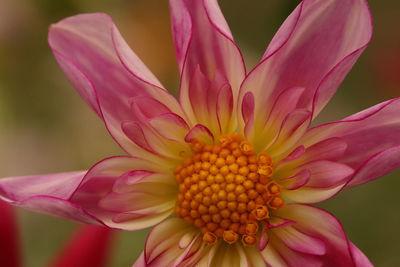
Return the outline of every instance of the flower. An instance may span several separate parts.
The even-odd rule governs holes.
[[[130,49],[109,17],[103,14],[86,14],[68,18],[52,26],[49,35],[49,42],[58,62],[80,94],[103,120],[110,133],[128,155],[104,159],[86,171],[1,179],[0,184],[0,197],[16,206],[93,224],[102,224],[116,229],[133,230],[154,226],[147,239],[144,251],[134,266],[258,266],[268,264],[272,266],[306,266],[323,265],[346,266],[372,266],[367,257],[348,240],[341,225],[334,216],[321,209],[308,205],[334,197],[342,190],[371,181],[400,167],[400,115],[400,99],[393,99],[341,120],[314,127],[309,125],[329,100],[371,39],[372,27],[368,6],[364,0],[303,0],[280,28],[257,66],[247,74],[242,56],[220,11],[216,0],[170,0],[172,26],[178,64],[181,75],[179,102],[165,90],[156,78]]]
[[[104,267],[106,264],[110,248],[113,231],[105,227],[88,225],[85,225],[78,228],[78,229],[67,245],[49,266],[56,267],[67,267],[71,266],[78,267],[84,267],[88,266],[97,267]],[[21,254],[18,239],[19,241],[19,236],[12,208],[4,202],[0,200],[0,212],[2,215],[2,219],[0,222],[0,231],[1,235],[0,244],[0,260],[3,266],[12,267],[17,267],[22,266]]]

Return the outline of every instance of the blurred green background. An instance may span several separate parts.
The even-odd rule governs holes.
[[[47,30],[49,25],[65,17],[79,13],[94,12],[105,12],[111,14],[129,44],[168,89],[177,92],[178,77],[171,37],[167,0],[0,0],[0,6],[0,177],[86,169],[99,160],[110,155],[117,155],[123,153],[108,135],[101,122],[79,97],[58,67],[47,45]],[[400,24],[400,3],[396,0],[369,1],[374,19],[375,31],[374,39],[342,86],[340,91],[318,119],[319,122],[339,119],[387,99],[400,96],[400,36],[398,28]],[[340,219],[353,242],[364,251],[376,266],[400,266],[400,219],[399,196],[400,180],[398,171],[391,175],[363,186],[349,190],[321,205],[333,213]],[[236,39],[245,54],[249,69],[254,66],[271,38],[282,22],[299,1],[289,0],[219,0],[220,4]],[[18,220],[22,235],[25,266],[45,266],[62,246],[77,224],[26,211],[18,210]],[[120,232],[115,242],[111,266],[130,266],[139,254],[144,242],[146,231],[134,232]]]

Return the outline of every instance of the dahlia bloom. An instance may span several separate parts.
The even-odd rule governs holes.
[[[0,198],[17,206],[92,224],[101,224],[115,229],[134,230],[154,226],[147,239],[144,251],[134,266],[326,266],[371,266],[369,260],[348,240],[340,223],[327,211],[308,205],[331,198],[342,190],[371,181],[400,167],[400,100],[393,99],[341,120],[314,127],[309,125],[329,100],[371,39],[372,25],[367,3],[363,0],[304,0],[285,21],[270,44],[258,65],[247,73],[241,53],[215,0],[171,0],[172,29],[181,79],[179,101],[169,94],[155,77],[130,49],[109,17],[103,14],[88,14],[71,17],[53,25],[50,30],[49,42],[58,62],[82,97],[104,122],[111,135],[128,155],[106,158],[85,171],[2,179],[0,183]]]
[[[105,267],[107,262],[111,246],[112,235],[112,231],[105,227],[87,225],[79,227],[76,232],[68,242],[65,247],[48,266],[51,267],[88,267]],[[1,216],[0,225],[0,261],[2,266],[11,267],[18,267],[22,266],[21,250],[19,242],[20,237],[13,210],[9,205],[0,200],[0,212]]]

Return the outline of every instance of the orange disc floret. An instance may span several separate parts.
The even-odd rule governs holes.
[[[267,186],[267,191],[272,195],[279,195],[280,193],[280,187],[275,181],[271,181]]]
[[[203,236],[203,241],[209,244],[214,244],[216,242],[217,238],[217,236],[211,232],[206,232]]]
[[[267,207],[263,205],[256,205],[255,209],[252,210],[252,213],[257,220],[263,220],[269,217],[269,212]]]
[[[264,152],[257,154],[252,144],[243,138],[240,134],[235,133],[231,135],[221,134],[216,144],[206,144],[196,141],[190,145],[193,154],[185,159],[182,163],[174,169],[175,180],[178,185],[178,192],[175,210],[176,215],[183,218],[185,222],[192,224],[203,231],[203,241],[209,244],[213,244],[220,238],[230,245],[241,239],[243,244],[247,246],[255,245],[259,228],[262,221],[269,218],[269,209],[278,209],[285,203],[280,196],[280,186],[271,180],[273,170],[271,157]]]
[[[258,224],[254,222],[251,222],[247,224],[245,230],[247,235],[255,235],[257,233],[258,229]]]
[[[272,197],[268,202],[268,205],[270,208],[275,210],[282,207],[284,205],[284,201],[281,197],[277,196]]]
[[[255,236],[251,235],[243,235],[242,238],[242,243],[246,246],[254,246],[256,244],[257,240]]]
[[[236,242],[239,238],[239,234],[236,232],[232,230],[226,230],[228,231],[224,231],[223,236],[224,241],[225,241],[230,244],[232,244]]]

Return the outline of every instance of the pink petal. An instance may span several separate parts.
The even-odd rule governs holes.
[[[311,119],[311,112],[307,110],[299,109],[291,112],[286,116],[282,123],[278,134],[275,138],[272,143],[268,144],[265,150],[272,156],[281,158],[287,156],[293,149],[298,140],[303,136],[309,126]]]
[[[279,229],[275,229],[273,232],[287,247],[295,251],[306,254],[317,255],[324,255],[326,252],[326,248],[324,242],[314,237],[305,234],[300,231],[294,227],[280,227]]]
[[[297,222],[288,219],[277,216],[271,216],[271,217],[267,222],[265,230],[266,229],[271,229],[288,226],[293,224]]]
[[[237,88],[240,84],[245,72],[245,67],[243,59],[239,49],[236,45],[234,41],[229,28],[215,0],[192,1],[182,0],[170,0],[170,4],[173,34],[175,47],[180,70],[182,72],[185,67],[190,68],[195,68],[197,64],[190,64],[190,62],[198,62],[202,69],[209,70],[214,69],[214,65],[218,65],[218,71],[223,72],[231,80],[236,82],[232,83]],[[206,60],[213,57],[211,62]],[[242,74],[234,78],[235,74]]]
[[[266,229],[263,229],[261,233],[260,232],[260,237],[258,245],[258,249],[261,251],[265,249],[269,241],[269,237],[268,237]]]
[[[265,223],[264,227],[263,227],[261,232],[260,237],[258,248],[261,251],[265,249],[269,241],[268,232],[269,229],[271,229],[288,226],[295,223],[296,222],[287,219],[275,216],[271,216]]]
[[[19,235],[15,218],[14,212],[11,206],[4,202],[0,200],[0,212],[1,216],[0,223],[0,261],[3,266],[14,267],[18,267],[22,266],[21,261],[21,256],[19,240]]]
[[[204,124],[204,116],[199,116],[199,114],[205,106],[215,109],[215,105],[220,89],[221,91],[226,83],[232,88],[233,102],[235,107],[239,88],[245,74],[245,67],[243,59],[239,49],[236,45],[226,22],[219,8],[216,0],[202,0],[198,1],[182,0],[170,0],[170,5],[172,21],[172,27],[176,52],[179,68],[181,75],[180,98],[183,108],[190,118],[192,125],[197,123]],[[216,114],[210,110],[211,117],[207,120],[217,121]],[[194,95],[201,97],[193,100]],[[217,129],[211,127],[214,134]]]
[[[198,250],[204,248],[204,243],[201,239],[201,234],[199,230],[187,224],[180,218],[171,218],[154,227],[148,235],[145,246],[144,255],[147,266],[158,266],[162,265],[169,266],[177,266],[186,260]],[[179,244],[183,245],[183,242],[187,245],[180,247]],[[188,237],[190,237],[189,240],[182,241]]]
[[[171,113],[163,104],[153,99],[149,99],[148,97],[137,97],[130,99],[132,114],[134,114],[129,121],[122,122],[121,128],[128,138],[132,140],[138,146],[151,153],[151,155],[144,155],[141,153],[142,157],[158,161],[165,159],[175,159],[182,160],[181,154],[187,152],[188,146],[184,143],[183,138],[184,134],[188,131],[188,127],[183,119],[175,113]],[[165,116],[174,117],[175,119],[175,123],[166,125],[163,126],[168,126],[172,129],[166,128],[161,131],[155,128],[151,122],[153,119],[165,117]],[[179,126],[186,125],[186,129],[184,129],[184,133],[172,130],[177,127],[176,123],[179,119]],[[162,132],[169,131],[167,135]],[[158,158],[153,156],[159,156]]]
[[[340,138],[335,137],[328,139],[326,139],[307,148],[304,154],[301,158],[301,162],[305,162],[312,161],[316,159],[323,160],[329,160],[333,161],[342,158],[348,146],[346,142]]]
[[[303,186],[294,190],[282,190],[282,195],[287,198],[294,202],[301,203],[315,203],[324,201],[330,198],[335,195],[342,190],[345,184],[346,183],[344,183],[337,186],[329,188],[314,188]]]
[[[264,147],[269,144],[275,139],[276,139],[281,129],[281,122],[285,120],[286,117],[296,109],[296,106],[301,96],[304,91],[304,88],[298,87],[294,87],[283,91],[272,104],[264,107],[262,113],[257,114],[255,123],[254,136],[248,136],[249,140],[254,143],[261,147]],[[254,105],[252,108],[254,109]]]
[[[234,130],[232,126],[231,127],[232,121],[232,116],[234,108],[233,103],[234,102],[232,88],[227,84],[226,84],[219,90],[217,98],[216,108],[216,112],[220,131],[222,133],[232,132]]]
[[[394,170],[400,169],[400,146],[399,146],[389,148],[377,153],[366,160],[355,173],[351,180],[346,184],[346,188],[352,187],[372,181],[378,178],[388,174]]]
[[[76,220],[82,222],[94,224],[99,224],[99,221],[80,206],[74,203],[69,200],[71,196],[75,191],[83,179],[85,172],[71,172],[65,173],[17,177],[13,177],[0,179],[0,198],[13,205],[21,207],[30,210],[44,213],[55,216]]]
[[[277,233],[285,229],[293,228],[286,234],[284,238],[290,238],[282,243],[274,243],[271,239],[269,244],[279,251],[283,259],[290,264],[295,259],[299,261],[306,260],[304,264],[308,267],[311,263],[305,264],[308,260],[319,262],[324,266],[364,266],[359,264],[367,258],[359,251],[356,251],[352,246],[351,242],[347,238],[345,233],[339,221],[334,216],[319,208],[306,205],[296,204],[290,204],[276,211],[279,216],[295,221],[296,223],[286,227],[273,229],[271,236],[282,238],[282,233]],[[309,240],[303,244],[309,244],[301,248],[301,243],[294,241],[305,236],[309,236],[305,240]],[[310,251],[310,244],[314,244],[313,248],[317,250]],[[308,255],[311,251],[314,255],[311,259]],[[296,234],[293,236],[289,237],[289,233]],[[286,247],[280,247],[283,243]],[[290,253],[287,249],[291,249]],[[321,242],[315,240],[320,240]]]
[[[302,165],[304,166],[299,167],[304,170],[309,170],[311,174],[310,178],[306,186],[313,188],[326,188],[339,185],[344,183],[355,171],[347,165],[335,162],[323,160],[319,160],[315,161]]]
[[[255,132],[254,111],[254,102],[255,104],[254,96],[252,92],[248,92],[244,95],[243,100],[241,106],[241,111],[244,125],[243,125],[245,137],[249,140],[253,140],[256,130]]]
[[[124,134],[133,142],[138,146],[143,149],[155,154],[156,154],[156,151],[151,147],[150,142],[146,139],[149,137],[147,137],[142,125],[139,123],[135,121],[126,121],[121,123],[121,128]]]
[[[279,184],[286,190],[295,190],[300,188],[307,184],[310,180],[311,176],[311,171],[308,169],[303,169],[294,175],[290,177],[284,178],[279,179]]]
[[[265,249],[261,253],[269,266],[283,266],[287,267],[296,266],[307,266],[320,267],[324,266],[321,259],[320,260],[318,256],[310,254],[306,254],[298,252],[289,248],[278,238],[274,234],[270,234],[270,241]]]
[[[338,145],[345,149],[344,153],[336,157],[339,163],[344,163],[357,171],[346,186],[350,187],[368,182],[399,168],[398,157],[398,147],[400,144],[399,131],[400,133],[400,99],[394,99],[377,105],[340,121],[324,124],[311,129],[307,133],[299,142],[307,147],[311,147],[322,142],[327,142],[333,138],[338,138],[348,146]],[[316,153],[314,157],[319,157]]]
[[[176,184],[161,182],[157,182],[145,181],[148,179],[144,179],[144,181],[138,182],[132,185],[124,186],[130,189],[120,190],[115,193],[115,186],[112,192],[109,193],[99,201],[99,206],[109,211],[124,212],[142,213],[159,213],[170,210],[174,207],[176,195],[177,193]],[[149,175],[147,178],[151,178]],[[165,178],[166,181],[169,178]]]
[[[177,102],[160,84],[154,76],[128,47],[110,18],[104,14],[84,14],[65,19],[51,26],[49,34],[49,42],[57,60],[73,84],[84,99],[104,120],[109,131],[116,140],[128,153],[135,154],[143,151],[123,134],[120,126],[121,122],[132,118],[128,100],[133,97],[140,95],[159,100],[166,105],[171,112],[181,114],[181,109]]]
[[[132,191],[134,191],[134,186],[139,183],[144,182],[165,182],[169,181],[169,177],[166,175],[150,171],[144,170],[134,170],[132,171],[124,174],[119,177],[116,181],[113,186],[113,191],[117,193],[126,193]]]
[[[87,225],[80,227],[66,245],[59,256],[48,266],[55,267],[68,267],[72,266],[77,267],[85,267],[89,266],[94,267],[103,267],[107,266],[111,247],[112,231],[106,227],[92,226]]]
[[[173,181],[172,177],[161,173],[166,170],[165,167],[143,159],[128,157],[114,157],[102,161],[92,167],[88,172],[72,197],[71,201],[80,205],[89,212],[93,214],[108,226],[113,228],[134,230],[148,227],[158,223],[170,215],[173,207],[171,203],[175,196],[166,192],[158,191],[154,191],[154,185],[163,188],[172,188]],[[161,209],[157,209],[161,204],[169,206]],[[145,197],[140,201],[136,201],[139,196]]]
[[[205,126],[200,124],[197,124],[196,126],[192,128],[186,136],[185,139],[186,142],[192,142],[199,141],[210,144],[214,142],[214,137],[210,130]]]
[[[141,170],[154,173],[159,173],[166,170],[170,172],[165,166],[156,164],[153,162],[137,158],[127,157],[113,157],[102,160],[91,168],[86,174],[83,172],[75,172],[49,175],[22,177],[17,177],[0,179],[0,198],[14,205],[22,207],[31,210],[91,224],[104,224],[112,228],[135,229],[144,228],[155,224],[169,216],[172,210],[162,211],[157,213],[149,214],[143,213],[139,218],[135,217],[121,223],[113,221],[113,217],[120,213],[103,209],[99,204],[100,200],[112,192],[116,180],[121,177],[128,186],[134,181],[122,175],[137,170]],[[164,183],[173,183],[172,177],[164,175]],[[156,181],[152,175],[146,181]]]
[[[142,252],[139,257],[132,266],[133,267],[146,267],[147,265],[145,261],[145,259],[144,252]]]
[[[68,199],[82,180],[86,172],[84,171],[77,171],[75,172],[71,172],[52,174],[17,177],[4,178],[0,180],[0,190],[2,198],[7,201],[18,201],[36,195],[47,195],[64,199]]]
[[[173,113],[165,113],[158,116],[153,117],[149,122],[152,127],[161,135],[166,139],[171,140],[178,142],[183,142],[185,136],[189,130],[189,127],[185,121],[179,116]]]
[[[291,162],[299,158],[304,154],[306,150],[304,146],[301,146],[297,147],[287,156],[278,163],[278,166],[280,166],[284,163]]]
[[[355,266],[366,267],[372,267],[374,266],[366,256],[366,255],[361,252],[354,244],[350,242],[350,251],[353,257],[355,264]]]
[[[208,266],[225,266],[240,267],[265,266],[265,263],[257,247],[254,246],[250,247],[246,247],[238,242],[232,245],[227,245],[222,241],[214,245],[215,249],[212,255],[207,255],[209,260]]]
[[[286,158],[279,163],[276,170],[277,174],[281,171],[285,171],[292,176],[279,179],[281,185],[284,189],[282,194],[291,199],[300,202],[310,203],[322,201],[335,195],[344,185],[355,171],[347,165],[336,161],[342,158],[348,145],[340,138],[331,138],[320,142],[305,149],[304,146],[300,146],[302,153],[296,153],[296,150],[291,152],[297,155],[291,160],[287,160],[287,158],[291,159],[290,155]]]
[[[170,159],[175,160],[182,161],[182,155],[188,148],[184,142],[180,141],[179,142],[171,139],[165,139],[165,137],[161,135],[157,132],[155,130],[148,121],[145,123],[139,123],[135,121],[125,121],[121,123],[121,128],[125,135],[131,140],[139,147],[145,150],[139,154],[143,157],[155,161],[161,162],[165,165],[171,165]],[[151,153],[149,154],[142,153],[145,151]]]
[[[295,108],[305,108],[313,111],[314,117],[331,97],[354,63],[371,39],[372,29],[370,14],[366,2],[358,0],[346,0],[342,1],[330,0],[323,1],[317,0],[302,1],[300,4],[284,23],[267,49],[261,61],[247,77],[241,88],[241,97],[247,92],[252,91],[256,97],[256,109],[255,114],[264,117],[263,111],[264,107],[272,105],[281,93],[288,88],[299,87],[306,88]]]

